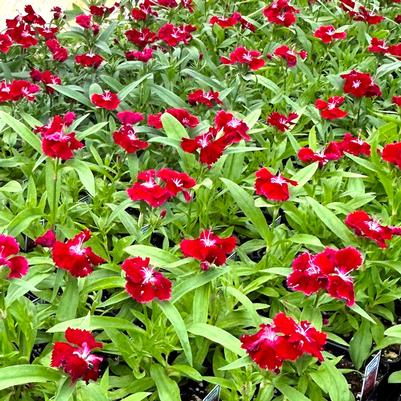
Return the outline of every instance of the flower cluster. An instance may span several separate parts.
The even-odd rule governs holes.
[[[169,108],[164,112],[173,116],[185,127],[191,128],[195,128],[199,123],[199,119],[195,115],[191,114],[188,110],[179,108]],[[163,127],[161,120],[162,114],[164,113],[160,112],[156,114],[152,114],[148,115],[147,122],[149,126],[158,129],[162,129]]]
[[[319,359],[321,362],[323,359],[322,351],[326,341],[327,335],[317,330],[307,321],[302,321],[298,323],[292,318],[281,312],[274,317],[272,324],[261,324],[258,332],[252,335],[243,335],[240,339],[242,348],[246,350],[249,355],[256,364],[263,369],[267,369],[278,373],[284,362],[285,361],[295,361],[303,355],[308,354]]]
[[[294,24],[297,20],[296,15],[300,11],[289,4],[289,0],[274,0],[270,5],[266,7],[263,11],[264,16],[268,19],[268,21],[274,24],[282,25],[288,27]]]
[[[255,185],[256,194],[265,196],[268,200],[277,201],[285,201],[289,199],[289,191],[288,184],[295,186],[299,184],[295,181],[287,178],[283,176],[279,173],[277,175],[273,175],[268,169],[262,168],[256,172],[256,176]]]
[[[350,133],[345,133],[343,139],[340,141],[331,141],[321,152],[316,152],[311,149],[306,147],[302,148],[298,151],[298,157],[302,162],[307,163],[319,162],[319,166],[321,167],[333,160],[338,160],[343,157],[346,152],[358,156],[363,155],[370,156],[371,150],[370,145],[365,141],[359,138],[355,137]]]
[[[291,128],[292,127],[290,126],[295,124],[294,120],[298,119],[298,114],[294,113],[291,113],[287,116],[283,114],[281,114],[277,112],[274,112],[269,115],[267,119],[267,123],[282,132],[284,132]]]
[[[214,231],[208,229],[201,232],[199,238],[190,240],[188,239],[183,240],[180,244],[181,252],[187,257],[191,257],[201,261],[200,266],[202,270],[208,270],[212,264],[219,266],[225,264],[227,257],[234,249],[236,245],[236,239],[232,236],[226,238],[222,238],[212,232]]]
[[[9,269],[8,278],[20,278],[27,274],[29,266],[28,260],[23,256],[18,255],[20,248],[18,243],[14,237],[8,235],[0,234],[0,265]]]
[[[238,12],[234,12],[231,16],[228,17],[224,17],[212,16],[210,20],[210,24],[212,25],[216,24],[220,26],[220,27],[224,29],[232,27],[236,25],[240,25],[242,28],[251,30],[253,33],[256,29],[256,27],[252,24],[245,20],[242,15]]]
[[[130,198],[134,201],[143,201],[152,207],[158,207],[162,205],[172,198],[178,195],[179,193],[183,193],[184,197],[188,203],[191,199],[191,194],[187,191],[196,185],[196,181],[188,175],[168,168],[164,168],[158,171],[153,169],[144,171],[138,174],[138,180],[127,191]]]
[[[94,253],[90,247],[84,247],[83,244],[90,239],[91,235],[90,230],[84,230],[65,242],[56,241],[52,248],[52,257],[55,264],[58,268],[68,271],[73,277],[84,277],[92,273],[95,267],[106,262],[104,259]]]
[[[69,375],[72,381],[76,382],[79,378],[89,383],[90,379],[96,381],[99,376],[99,371],[100,365],[103,359],[102,357],[93,353],[93,351],[103,347],[102,343],[96,341],[94,337],[90,331],[85,330],[68,328],[65,332],[65,337],[68,342],[55,342],[53,348],[51,359],[51,366],[61,368],[65,373]]]
[[[0,82],[0,104],[3,103],[13,101],[11,102],[16,102],[22,99],[26,99],[29,101],[34,101],[36,98],[36,94],[40,91],[40,87],[37,85],[25,80],[14,80],[9,83],[8,84],[5,80]]]
[[[197,136],[193,139],[183,138],[181,146],[184,151],[190,153],[194,153],[200,148],[200,162],[209,166],[216,162],[222,155],[225,149],[233,144],[241,141],[242,140],[249,141],[250,139],[248,132],[249,128],[245,122],[237,118],[231,113],[220,110],[215,117],[215,125],[206,132]]]
[[[386,240],[391,240],[394,235],[401,235],[401,227],[385,226],[379,223],[379,221],[372,217],[366,212],[361,210],[362,211],[356,211],[348,214],[345,220],[345,224],[349,227],[354,231],[356,235],[365,237],[372,240],[376,242],[379,247],[384,248],[388,247],[387,246]]]
[[[133,125],[145,119],[141,113],[128,111],[123,111],[118,113],[117,112],[117,117],[122,125],[118,130],[113,133],[114,142],[122,148],[128,153],[134,153],[140,150],[144,150],[149,146],[148,142],[140,140],[135,132]]]
[[[126,281],[126,290],[130,296],[138,302],[143,303],[151,302],[156,298],[162,301],[170,300],[171,296],[171,290],[172,284],[170,280],[164,277],[162,273],[156,271],[150,264],[150,258],[133,257],[135,258],[129,258],[124,261],[121,267],[125,273]]]
[[[349,273],[359,268],[363,262],[362,254],[356,249],[352,247],[348,247],[338,250],[329,247],[316,255],[306,252],[300,255],[293,261],[291,274],[287,278],[288,287],[294,290],[302,292],[308,296],[321,290],[325,291],[332,297],[338,299],[345,300],[348,306],[352,306],[355,302],[353,280]]]
[[[76,139],[74,132],[66,132],[67,128],[72,124],[75,119],[75,114],[72,112],[67,112],[64,116],[58,115],[54,116],[47,125],[39,126],[35,128],[35,133],[40,133],[42,141],[42,151],[48,156],[52,158],[59,158],[63,160],[67,160],[73,157],[73,151],[84,147],[83,143]]]
[[[265,61],[261,57],[261,52],[254,50],[249,50],[244,47],[237,47],[234,51],[230,53],[229,58],[225,57],[221,57],[219,61],[223,64],[232,64],[230,65],[238,64],[247,65],[251,70],[255,71],[261,69],[265,65]]]

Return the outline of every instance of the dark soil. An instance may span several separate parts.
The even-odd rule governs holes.
[[[189,381],[183,385],[180,390],[181,392],[181,396],[182,400],[189,401],[202,401],[207,395],[209,391],[207,386],[207,382],[201,382]]]

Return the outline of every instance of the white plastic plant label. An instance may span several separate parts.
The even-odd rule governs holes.
[[[217,401],[219,400],[220,392],[220,385],[216,385],[210,392],[203,400],[204,401]]]
[[[361,401],[365,401],[375,387],[380,363],[381,355],[381,350],[373,358],[365,368],[364,377],[361,393]]]

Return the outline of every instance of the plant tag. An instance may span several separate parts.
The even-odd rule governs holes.
[[[373,390],[375,388],[377,376],[381,358],[381,350],[373,358],[365,368],[364,377],[361,393],[361,401],[365,400]]]
[[[220,385],[216,385],[210,392],[203,400],[204,401],[217,401],[219,400],[220,392]]]

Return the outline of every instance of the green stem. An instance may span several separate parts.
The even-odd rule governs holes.
[[[59,159],[57,158],[55,159],[54,160],[54,165],[53,186],[53,201],[52,210],[51,223],[54,228],[55,225],[57,220],[58,202],[57,189],[58,191],[58,177],[59,163]]]
[[[357,113],[356,124],[356,128],[360,127],[359,126],[360,114],[361,110],[362,98],[359,98],[358,103]]]

